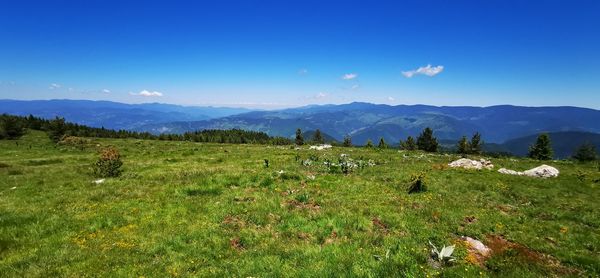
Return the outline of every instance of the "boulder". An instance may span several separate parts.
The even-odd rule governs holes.
[[[556,177],[559,175],[559,170],[551,166],[546,165],[542,165],[523,172],[523,175],[533,177],[539,177],[543,178]]]
[[[498,170],[499,173],[513,175],[523,175],[523,172],[519,172],[517,171],[504,168],[502,168]]]
[[[543,165],[539,166],[523,172],[519,172],[517,171],[504,168],[499,169],[498,172],[504,174],[517,175],[522,176],[537,177],[544,178],[557,177],[559,174],[559,170],[551,166],[546,165]]]
[[[472,169],[478,169],[476,170],[485,169],[491,169],[495,166],[489,161],[484,159],[480,159],[479,161],[465,158],[461,158],[448,164],[449,167],[457,168]]]
[[[310,146],[309,149],[311,150],[321,150],[328,149],[332,148],[332,145],[326,144],[323,144],[321,145]]]

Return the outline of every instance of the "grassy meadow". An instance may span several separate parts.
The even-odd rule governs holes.
[[[167,276],[234,277],[495,277],[600,276],[600,173],[597,163],[581,164],[569,161],[544,162],[561,170],[559,178],[545,179],[505,175],[495,172],[501,167],[522,171],[540,165],[539,161],[524,159],[491,159],[496,168],[492,171],[449,169],[446,165],[459,157],[403,151],[337,147],[321,151],[262,145],[239,145],[121,139],[95,139],[85,148],[54,145],[43,132],[29,131],[22,139],[0,141],[0,277],[104,276],[117,277],[163,277]],[[102,146],[114,146],[120,150],[124,164],[122,176],[96,184],[91,169]],[[455,262],[436,269],[431,265],[429,240],[438,247],[455,244]],[[326,169],[323,161],[337,161],[341,154],[371,163],[348,174]],[[480,240],[494,251],[490,257],[481,261],[469,254],[461,235]],[[425,173],[426,192],[408,194],[406,188],[412,174]],[[313,163],[307,166],[301,163],[310,158]]]

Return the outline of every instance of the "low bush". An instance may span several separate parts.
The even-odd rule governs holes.
[[[90,139],[74,136],[68,136],[64,135],[58,143],[60,145],[69,146],[78,148],[82,150],[90,144],[91,144],[91,140]]]
[[[407,191],[409,194],[423,192],[427,190],[426,184],[427,184],[426,178],[426,174],[423,172],[415,174],[411,175],[410,181],[407,188]]]
[[[113,147],[107,147],[109,148],[102,149],[100,153],[100,157],[94,165],[93,170],[95,176],[102,177],[116,177],[120,175],[122,171],[120,167],[124,164],[121,160],[119,151]]]

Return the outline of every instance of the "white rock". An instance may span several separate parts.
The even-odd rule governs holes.
[[[499,173],[513,175],[523,175],[523,172],[519,172],[517,171],[504,168],[502,168],[498,170]]]
[[[523,175],[533,177],[539,177],[543,178],[556,177],[559,175],[559,170],[551,166],[546,165],[542,165],[537,167],[523,172]]]
[[[481,255],[485,257],[489,255],[491,253],[491,249],[484,245],[481,241],[468,237],[462,237],[462,240],[466,241],[469,245],[471,249],[477,252]]]
[[[465,158],[461,158],[448,164],[448,166],[455,168],[474,169],[491,169],[494,167],[489,160],[481,159],[478,161]]]
[[[323,145],[319,145],[311,146],[308,148],[311,150],[322,150],[332,148],[332,145],[326,144],[321,144]]]
[[[521,176],[538,177],[542,178],[557,177],[559,174],[559,170],[551,166],[546,165],[543,165],[539,166],[523,172],[519,172],[517,171],[504,168],[499,169],[498,172],[504,174],[517,175]]]
[[[101,183],[105,182],[105,179],[97,179],[99,180],[95,180],[93,183],[97,184],[101,184]]]

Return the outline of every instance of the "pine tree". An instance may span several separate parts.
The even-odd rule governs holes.
[[[316,129],[316,130],[313,137],[313,142],[320,144],[322,144],[324,143],[324,139],[323,138],[320,130],[318,129]]]
[[[296,131],[295,143],[300,146],[304,144],[304,140],[301,129],[299,127]]]
[[[343,145],[345,147],[350,147],[352,146],[351,137],[348,135],[347,134],[344,138]]]
[[[596,150],[596,146],[592,144],[589,142],[585,142],[577,148],[572,156],[574,160],[575,159],[581,162],[593,161],[597,159],[598,158],[598,154]]]
[[[379,143],[378,142],[378,147],[379,149],[383,149],[387,148],[387,143],[386,145],[385,141],[383,137],[381,137]]]
[[[56,143],[60,141],[62,137],[66,134],[67,130],[67,125],[66,127],[65,119],[63,118],[56,117],[54,120],[50,121],[48,129],[48,134],[51,140]]]
[[[482,146],[483,142],[481,140],[481,134],[477,132],[472,136],[470,143],[469,144],[469,153],[474,154],[481,154],[482,152]]]
[[[25,132],[22,124],[19,118],[14,116],[10,116],[5,114],[0,117],[0,139],[17,139],[21,137]]]
[[[543,133],[538,136],[536,141],[533,145],[529,147],[529,152],[528,157],[539,160],[551,160],[553,157],[553,152],[549,135],[547,133]]]
[[[429,152],[437,152],[438,148],[438,144],[437,140],[433,135],[433,130],[428,127],[424,129],[424,131],[418,136],[417,141],[417,146],[419,150],[421,150]]]
[[[418,149],[416,147],[416,146],[415,142],[412,136],[408,136],[406,140],[407,141],[401,141],[400,143],[400,147],[405,150],[409,150],[410,151]]]
[[[464,155],[469,153],[470,151],[470,145],[468,141],[467,140],[466,136],[464,136],[458,141],[457,146],[457,153]]]
[[[365,147],[368,148],[373,148],[373,144],[371,140],[372,139],[368,139],[366,144]]]

